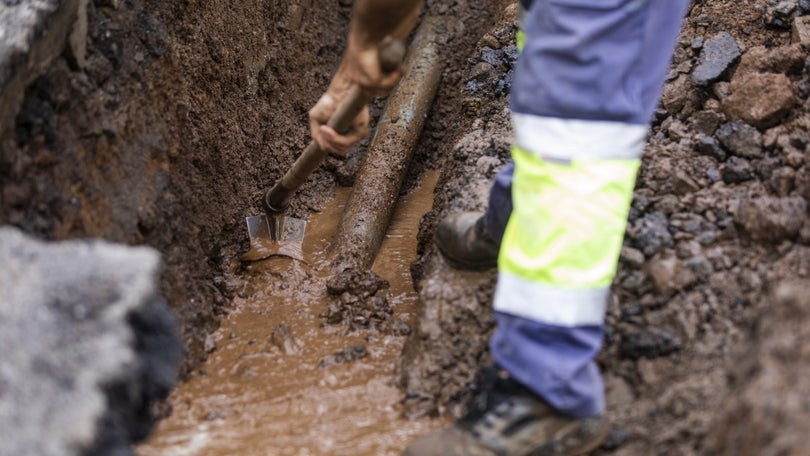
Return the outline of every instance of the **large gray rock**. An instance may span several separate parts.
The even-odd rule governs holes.
[[[705,42],[699,56],[697,65],[692,74],[693,79],[699,84],[706,85],[711,83],[718,79],[726,72],[728,68],[740,58],[741,53],[738,45],[734,37],[727,32],[721,32]]]
[[[52,60],[64,50],[68,37],[78,16],[80,0],[3,0],[0,4],[0,153],[4,147],[3,143],[9,140],[10,130],[20,106],[27,84],[46,71]]]
[[[29,238],[15,228],[0,228],[0,339],[0,455],[64,456],[69,455],[131,455],[130,443],[146,436],[154,420],[152,409],[154,399],[165,397],[176,381],[182,352],[173,317],[158,293],[157,286],[161,262],[157,253],[147,248],[132,248],[95,241],[79,241],[48,244]]]

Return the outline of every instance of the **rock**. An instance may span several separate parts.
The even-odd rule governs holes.
[[[708,277],[715,271],[711,263],[706,257],[702,256],[696,256],[686,260],[684,264],[695,276],[700,277]]]
[[[698,191],[700,188],[699,184],[690,176],[684,171],[678,168],[674,173],[672,181],[673,189],[673,194],[681,196]]]
[[[762,134],[755,128],[739,120],[738,121],[730,122],[723,124],[718,130],[716,134],[717,138],[724,147],[735,155],[747,158],[758,158],[763,155],[762,142],[763,144]]]
[[[695,147],[696,151],[701,154],[715,159],[716,160],[721,162],[725,160],[727,156],[726,152],[722,149],[715,138],[710,136],[703,136],[698,142]]]
[[[659,328],[651,328],[639,330],[633,333],[623,335],[619,349],[620,354],[625,357],[630,359],[651,358],[666,356],[681,349],[682,344],[680,338],[676,335],[665,329]]]
[[[774,193],[781,197],[788,196],[795,187],[795,181],[796,171],[790,167],[784,167],[776,170],[772,173],[770,178],[768,181],[768,185]]]
[[[673,81],[665,84],[661,99],[661,104],[671,115],[677,115],[686,110],[687,115],[693,111],[698,103],[698,96],[692,80],[686,75],[681,75]]]
[[[327,290],[330,296],[327,313],[323,315],[329,324],[343,323],[351,329],[383,329],[388,319],[393,313],[390,303],[389,283],[369,270],[361,270],[350,268],[335,275],[327,281]]]
[[[802,44],[795,44],[793,45],[768,48],[764,46],[757,46],[750,49],[743,55],[737,68],[734,74],[763,73],[780,73],[799,74],[802,70],[807,55],[803,48]]]
[[[272,332],[270,336],[271,343],[285,354],[288,355],[300,354],[301,346],[292,333],[289,327],[285,324],[279,324]]]
[[[771,5],[766,6],[763,12],[763,23],[769,27],[785,29],[789,27],[794,14],[797,12],[798,6],[798,2],[795,0],[783,0]]]
[[[629,234],[635,245],[639,249],[646,255],[651,256],[666,247],[670,247],[674,244],[672,237],[668,230],[668,221],[666,215],[661,212],[655,212],[638,219],[628,230]]]
[[[713,135],[724,119],[722,114],[711,110],[705,110],[694,113],[690,119],[692,128],[695,132],[707,135]]]
[[[353,345],[346,348],[326,357],[320,361],[319,368],[323,369],[335,364],[339,364],[351,362],[364,358],[368,356],[368,351],[365,345]]]
[[[697,64],[691,76],[698,85],[707,85],[717,80],[726,72],[728,68],[740,58],[741,53],[738,45],[734,37],[727,32],[721,32],[704,42]]]
[[[807,203],[802,197],[785,197],[781,198],[767,197],[746,198],[740,202],[738,210],[734,218],[735,223],[754,240],[758,240],[777,243],[785,239],[796,238],[807,216]]]
[[[645,264],[645,270],[650,277],[654,286],[658,292],[664,295],[669,295],[682,290],[697,281],[697,277],[675,256],[656,256]]]
[[[724,183],[729,184],[739,183],[753,179],[755,176],[753,168],[747,160],[732,155],[724,164],[721,169],[721,176]]]
[[[0,10],[0,138],[9,138],[8,131],[12,128],[22,102],[26,86],[46,71],[54,58],[61,54],[64,49],[79,9],[79,0],[54,1],[50,0],[21,0],[19,1],[4,1]],[[0,149],[5,147],[0,143]]]
[[[776,125],[787,116],[795,103],[791,81],[783,74],[761,73],[746,73],[739,77],[735,76],[732,80],[730,86],[730,94],[723,103],[723,110],[730,119],[740,119],[758,128],[763,129]]]
[[[620,255],[620,259],[627,264],[637,269],[643,266],[645,260],[645,256],[641,251],[631,247],[623,246]]]
[[[46,244],[28,237],[13,228],[0,228],[0,340],[4,355],[0,359],[0,436],[3,455],[63,456],[131,454],[130,444],[146,437],[155,420],[154,400],[165,398],[177,379],[182,355],[182,347],[172,314],[158,293],[160,262],[158,254],[151,249],[126,247],[97,241],[80,241]]]
[[[806,45],[810,45],[810,17],[806,16],[795,17],[792,23],[791,30],[791,42]]]

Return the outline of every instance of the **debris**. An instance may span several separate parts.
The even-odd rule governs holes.
[[[724,147],[735,155],[747,158],[758,158],[763,155],[762,142],[762,134],[755,128],[739,120],[723,124],[716,133],[717,138]]]
[[[707,85],[717,80],[726,72],[729,67],[739,59],[741,54],[740,49],[735,38],[727,32],[721,32],[708,40],[703,44],[697,65],[692,74],[694,81],[700,85]]]

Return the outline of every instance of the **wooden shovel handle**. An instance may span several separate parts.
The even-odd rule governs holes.
[[[264,195],[263,203],[265,211],[270,215],[282,212],[286,209],[293,195],[325,158],[325,153],[313,139],[282,178],[269,190]],[[369,95],[358,85],[353,85],[347,95],[326,124],[340,134],[346,133],[357,116],[370,101]],[[389,39],[382,43],[379,52],[382,71],[387,74],[397,69],[404,58],[405,48],[401,41]]]

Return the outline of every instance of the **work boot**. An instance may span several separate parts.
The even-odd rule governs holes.
[[[574,419],[561,416],[552,409],[540,398],[511,378],[505,371],[492,369],[496,378],[487,389],[481,392],[472,404],[467,414],[448,429],[421,438],[405,449],[402,456],[575,456],[587,454],[600,446],[607,436],[610,428],[605,417]]]
[[[450,215],[441,220],[436,231],[435,242],[440,252],[448,263],[456,269],[475,270],[481,270],[496,267],[499,247],[498,243],[486,232],[483,213],[477,212],[463,212]]]

